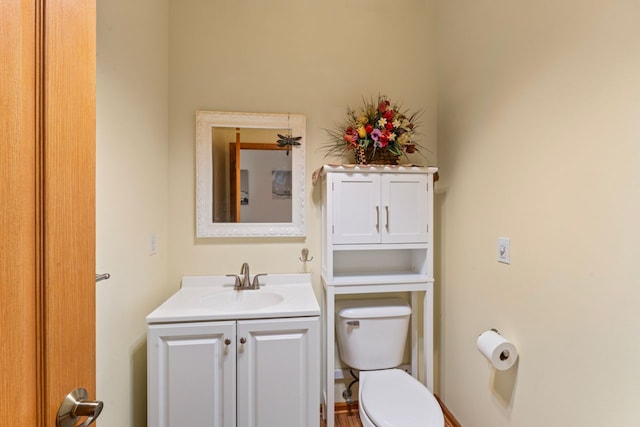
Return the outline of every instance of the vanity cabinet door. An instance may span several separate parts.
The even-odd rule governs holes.
[[[235,385],[236,363],[236,353],[235,342],[236,322],[232,321],[218,322],[153,325],[148,326],[148,420],[149,426],[160,427],[236,427],[236,390]]]
[[[238,369],[237,376],[237,393],[238,427],[276,426],[281,427],[318,427],[320,399],[319,392],[320,365],[319,356],[319,318],[315,317],[238,321],[237,334],[238,339],[237,356]]]

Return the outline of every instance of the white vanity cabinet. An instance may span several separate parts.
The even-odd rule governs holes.
[[[320,387],[320,310],[311,282],[311,275],[307,274],[270,274],[260,277],[260,289],[234,289],[234,279],[226,276],[183,276],[181,288],[147,316],[147,341],[148,427],[259,427],[269,426],[288,427],[319,427]]]
[[[348,298],[367,298],[367,295],[394,292],[409,292],[412,309],[410,337],[411,349],[411,374],[423,381],[433,392],[433,181],[438,168],[407,166],[369,166],[324,166],[319,174],[322,187],[322,270],[323,352],[324,356],[322,373],[323,411],[328,427],[334,427],[335,385],[335,299],[343,295],[352,295]],[[418,320],[421,310],[423,314],[421,325]],[[419,353],[423,356],[423,364],[419,363]]]
[[[318,425],[319,353],[319,317],[314,317],[163,324],[153,324],[148,326],[149,400],[149,425],[157,427],[241,427],[268,426],[293,427]]]

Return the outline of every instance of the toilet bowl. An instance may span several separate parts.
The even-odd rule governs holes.
[[[375,371],[360,371],[359,407],[360,417],[364,427],[444,427],[443,413],[436,399],[423,384],[407,373],[399,369],[390,369]]]
[[[351,367],[359,370],[359,411],[363,427],[444,427],[444,417],[438,402],[428,389],[416,379],[404,371],[397,368],[402,362],[411,312],[411,307],[399,298],[359,301],[337,301],[336,306],[336,328],[339,352],[342,360]]]

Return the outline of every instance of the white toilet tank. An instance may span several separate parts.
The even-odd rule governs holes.
[[[351,367],[360,370],[372,370],[393,368],[402,364],[411,310],[410,306],[401,299],[395,299],[345,300],[336,302],[336,330],[340,355],[342,360]]]

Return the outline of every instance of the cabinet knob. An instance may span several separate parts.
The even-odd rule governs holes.
[[[224,344],[228,346],[229,345],[231,344],[231,340],[228,338],[227,337],[224,341]]]
[[[240,343],[243,344],[247,343],[246,342],[246,338],[245,337],[241,337],[240,339]]]

